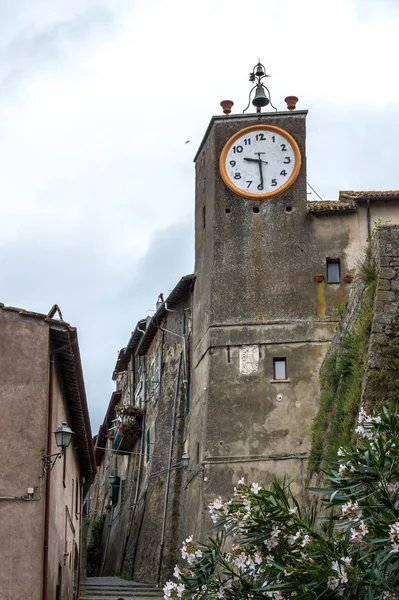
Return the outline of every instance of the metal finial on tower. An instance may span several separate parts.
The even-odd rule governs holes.
[[[250,91],[249,96],[249,101],[247,107],[243,111],[244,114],[248,109],[251,103],[251,96],[253,91],[256,90],[252,102],[256,109],[259,114],[262,108],[269,104],[273,109],[277,111],[277,109],[272,103],[269,89],[261,81],[266,77],[271,77],[266,72],[265,66],[261,63],[259,58],[258,63],[253,68],[249,75],[249,81],[255,84]]]

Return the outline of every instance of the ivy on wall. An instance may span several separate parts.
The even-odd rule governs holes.
[[[373,271],[369,269],[363,276],[367,287],[362,308],[357,320],[351,331],[345,335],[339,348],[332,351],[325,361],[321,377],[321,394],[319,411],[314,421],[312,431],[312,446],[310,454],[309,464],[311,473],[319,471],[323,462],[335,459],[338,448],[350,442],[352,438],[361,398],[363,379],[366,366],[367,353],[373,316],[374,297],[376,288],[376,279]]]

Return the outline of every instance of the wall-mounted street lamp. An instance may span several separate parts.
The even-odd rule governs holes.
[[[60,452],[55,453],[50,455],[43,456],[43,474],[51,471],[54,466],[57,459],[62,457],[65,453],[67,447],[70,445],[74,432],[68,427],[66,422],[64,421],[56,430],[54,433],[57,447],[60,448]]]
[[[189,456],[186,451],[181,457],[181,467],[185,470],[187,470],[189,465]]]

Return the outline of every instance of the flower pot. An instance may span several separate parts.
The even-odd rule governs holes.
[[[296,105],[298,101],[298,97],[294,96],[288,96],[285,99],[286,104],[287,102],[287,106],[288,110],[292,111],[296,109]]]
[[[316,282],[323,282],[324,280],[324,275],[322,274],[316,274],[315,277]]]
[[[348,273],[344,276],[344,281],[347,283],[351,283],[353,281],[353,277],[352,274]]]

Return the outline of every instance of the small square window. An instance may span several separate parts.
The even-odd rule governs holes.
[[[340,281],[340,260],[338,259],[333,260],[331,259],[327,259],[327,283],[339,283]]]
[[[287,368],[286,359],[284,358],[276,358],[274,359],[273,360],[273,379],[276,380],[286,380],[287,378]]]

